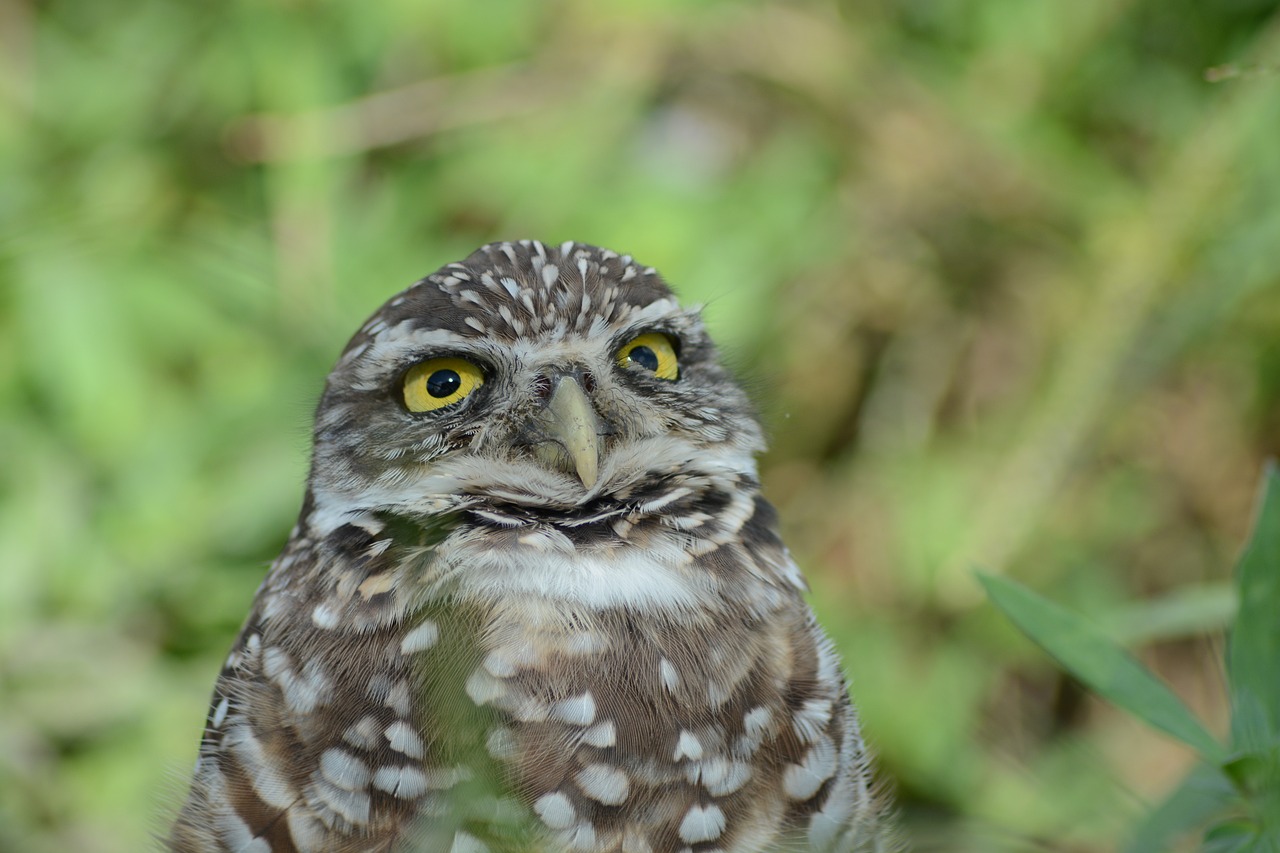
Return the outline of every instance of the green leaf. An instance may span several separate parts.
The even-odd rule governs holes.
[[[1200,853],[1280,853],[1280,832],[1270,830],[1248,818],[1237,818],[1222,823],[1210,829],[1206,834]]]
[[[1255,845],[1257,834],[1256,827],[1246,821],[1233,821],[1215,826],[1206,834],[1201,853],[1262,853]]]
[[[1180,700],[1144,666],[1108,638],[1100,628],[1078,615],[1038,595],[1009,579],[986,575],[978,576],[994,604],[1026,634],[1071,673],[1103,697],[1154,727],[1197,749],[1203,755],[1217,764],[1225,758],[1225,750],[1204,728]]]
[[[1129,843],[1124,849],[1124,853],[1164,853],[1173,848],[1174,842],[1207,822],[1213,817],[1222,815],[1232,803],[1238,801],[1238,796],[1232,784],[1216,766],[1200,763],[1162,803],[1145,817],[1134,832]]]
[[[1254,752],[1266,749],[1280,740],[1280,631],[1280,476],[1273,461],[1265,471],[1251,537],[1237,565],[1235,574],[1239,600],[1238,616],[1230,637],[1227,658],[1228,681],[1232,703],[1231,744],[1240,751]]]

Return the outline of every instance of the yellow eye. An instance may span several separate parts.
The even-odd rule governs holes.
[[[478,366],[459,358],[444,357],[429,359],[411,368],[405,376],[403,385],[404,403],[411,412],[434,411],[459,402],[472,393],[484,383],[484,377]]]
[[[673,381],[679,378],[679,365],[671,338],[661,333],[646,333],[636,337],[621,348],[617,356],[617,364],[624,369],[636,367],[649,371],[661,379]]]

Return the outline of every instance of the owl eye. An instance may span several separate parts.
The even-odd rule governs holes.
[[[429,359],[411,368],[404,377],[403,386],[404,403],[411,412],[425,412],[434,411],[458,403],[484,384],[484,377],[479,367],[463,359],[452,357],[442,357]]]
[[[617,364],[623,368],[639,368],[654,374],[661,379],[673,381],[679,378],[679,365],[672,339],[663,333],[652,332],[639,335],[626,344],[617,353]]]

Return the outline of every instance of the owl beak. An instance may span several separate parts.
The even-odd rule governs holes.
[[[600,428],[598,416],[578,381],[571,376],[562,376],[543,410],[534,419],[534,423],[544,438],[543,442],[537,445],[535,453],[544,464],[559,465],[567,461],[588,490],[597,482],[599,457],[598,436]]]

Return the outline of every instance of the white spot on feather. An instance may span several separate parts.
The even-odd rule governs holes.
[[[679,687],[680,679],[677,670],[671,662],[665,658],[662,658],[659,663],[659,671],[661,680],[667,691],[673,692]]]
[[[616,731],[614,721],[606,720],[593,726],[585,731],[582,738],[582,742],[588,745],[600,748],[606,748],[616,745]]]
[[[398,680],[390,687],[384,704],[403,717],[408,717],[410,713],[410,696],[407,680]]]
[[[698,804],[690,808],[683,819],[679,828],[679,834],[681,839],[690,844],[712,840],[719,837],[725,828],[725,817],[719,807],[713,804],[703,806]]]
[[[426,792],[426,775],[416,767],[380,767],[374,773],[374,788],[386,792],[394,797],[405,799],[416,799]]]
[[[686,730],[682,730],[679,735],[672,760],[679,761],[686,757],[695,760],[700,759],[703,754],[703,746],[694,734]]]
[[[805,755],[800,764],[789,764],[783,774],[783,785],[786,793],[791,799],[802,800],[810,799],[829,778],[835,773],[837,761],[836,751],[831,739],[821,736]]]
[[[320,602],[311,613],[311,624],[321,629],[328,630],[332,630],[338,626],[342,620],[337,610],[330,606],[328,602]]]
[[[385,734],[391,748],[411,758],[420,759],[423,755],[423,744],[419,735],[406,721],[398,721],[387,727]]]
[[[740,757],[748,756],[758,750],[764,738],[771,727],[773,716],[772,711],[764,706],[757,706],[744,715],[744,734],[735,741],[734,752]]]
[[[589,822],[583,821],[574,826],[571,830],[563,832],[560,837],[563,844],[570,850],[583,851],[593,851],[597,849],[597,839],[594,827]]]
[[[346,729],[343,738],[346,742],[360,749],[373,750],[380,742],[380,724],[372,717],[366,716]]]
[[[828,637],[819,634],[817,641],[818,665],[817,679],[822,683],[840,683],[841,677],[839,659],[832,642]],[[798,573],[798,569],[794,570]]]
[[[830,700],[820,699],[811,699],[806,701],[800,710],[795,713],[793,720],[793,728],[803,743],[812,743],[823,732],[830,722],[832,715],[832,704]]]
[[[584,726],[592,724],[597,710],[591,692],[586,692],[580,695],[556,702],[552,707],[551,714],[555,718],[567,723]]]
[[[770,709],[764,706],[756,706],[744,716],[744,731],[748,737],[758,742],[762,739],[768,726],[772,720],[772,713]]]
[[[686,778],[690,784],[701,784],[712,796],[719,797],[726,796],[740,789],[752,776],[752,766],[744,762],[715,757],[702,761],[689,763],[686,767]]]
[[[328,844],[331,837],[330,833],[318,818],[314,817],[309,810],[297,809],[288,809],[286,818],[290,836],[299,850],[321,850]]]
[[[293,669],[288,654],[278,647],[272,646],[264,650],[263,657],[263,672],[278,685],[287,705],[294,711],[300,714],[309,714],[322,702],[329,690],[329,681],[321,670],[319,660],[309,661],[300,677]]]
[[[438,642],[439,636],[439,630],[437,624],[432,620],[424,619],[422,623],[407,633],[401,641],[400,650],[402,654],[407,655],[428,650]]]
[[[355,791],[340,787],[324,779],[319,779],[309,787],[313,794],[334,814],[355,825],[362,825],[368,822],[371,805],[370,795],[364,791]]]
[[[322,777],[340,788],[352,791],[358,791],[367,787],[370,777],[368,767],[362,760],[339,748],[329,748],[321,755],[320,770]]]
[[[651,514],[692,493],[692,489],[685,487],[679,487],[665,494],[637,506],[636,510],[641,513],[646,514]]]
[[[606,805],[621,805],[630,793],[630,783],[625,773],[619,769],[605,764],[595,763],[587,766],[577,774],[576,781],[583,794],[596,801]]]
[[[211,722],[212,728],[219,728],[225,720],[229,709],[229,698],[223,697],[215,709]]]
[[[507,694],[507,689],[504,683],[482,668],[477,668],[469,677],[464,688],[467,695],[477,706],[483,706]]]
[[[493,758],[501,760],[510,758],[516,755],[518,748],[514,734],[508,727],[496,727],[489,732],[486,739],[486,749]]]
[[[837,779],[821,810],[813,815],[810,821],[808,830],[810,846],[816,849],[826,850],[836,848],[836,840],[840,833],[850,829],[854,805],[858,798],[852,789],[851,776],[846,774]]]
[[[576,821],[576,813],[571,802],[563,793],[557,791],[542,796],[535,802],[533,807],[535,812],[546,826],[552,829],[567,829]]]
[[[496,650],[487,655],[482,665],[485,670],[497,678],[509,678],[515,674],[517,670],[515,663],[498,651]]]

